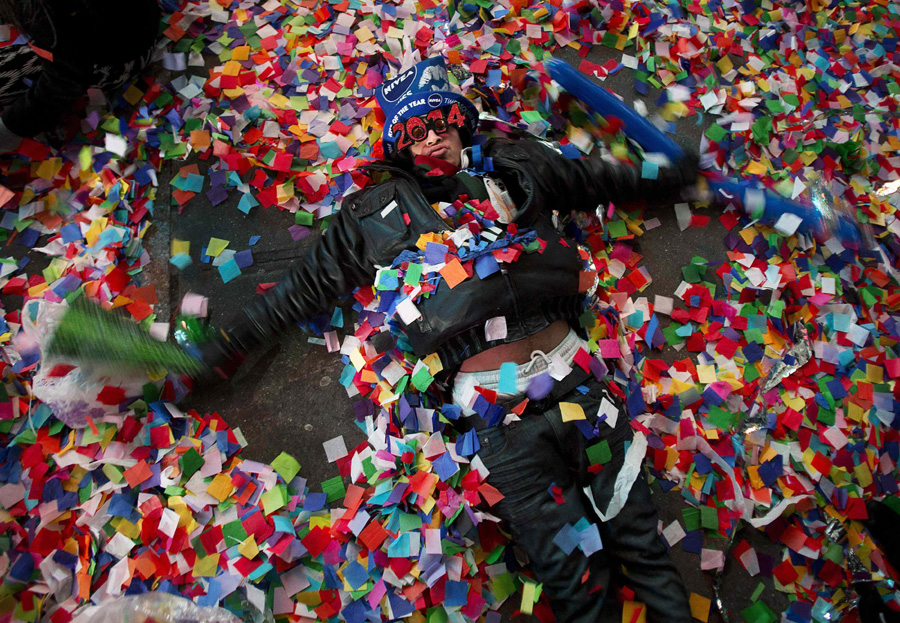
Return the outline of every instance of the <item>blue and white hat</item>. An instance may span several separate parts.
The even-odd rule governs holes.
[[[398,136],[394,131],[394,125],[412,117],[424,115],[433,110],[458,104],[460,113],[464,116],[466,127],[473,133],[478,126],[478,112],[473,103],[461,94],[451,91],[444,58],[439,56],[418,63],[395,78],[381,85],[376,93],[376,99],[386,118],[383,134],[383,147],[385,155],[389,156],[395,149]]]

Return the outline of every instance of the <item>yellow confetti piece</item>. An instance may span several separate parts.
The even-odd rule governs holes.
[[[226,76],[237,76],[240,72],[242,68],[239,62],[233,60],[225,63],[223,66],[222,74]]]
[[[750,174],[759,175],[764,175],[767,171],[767,167],[761,163],[753,161],[748,164],[745,170]]]
[[[354,32],[355,35],[360,42],[368,41],[374,38],[374,36],[370,29],[366,27],[361,27]]]
[[[365,359],[361,353],[359,349],[354,349],[349,356],[351,363],[357,371],[361,370],[365,367],[366,363]]]
[[[687,383],[673,378],[670,389],[670,393],[675,394],[680,394],[695,387],[693,383]]]
[[[216,257],[221,254],[221,252],[225,250],[229,244],[229,241],[211,237],[207,245],[206,254],[211,257]]]
[[[45,160],[40,164],[35,172],[35,175],[46,180],[50,180],[58,173],[62,166],[62,160],[58,158],[50,158]]]
[[[42,293],[48,289],[49,289],[49,285],[45,283],[44,284],[40,284],[32,287],[28,289],[28,297],[38,297]]]
[[[249,59],[250,47],[249,45],[235,47],[232,51],[232,60],[237,61],[244,61]]]
[[[318,591],[301,591],[291,598],[307,606],[315,607],[321,604],[320,596]]]
[[[873,482],[872,475],[868,465],[862,462],[860,465],[855,466],[854,471],[859,485],[864,488],[870,486]]]
[[[747,469],[748,475],[750,479],[751,484],[754,489],[761,489],[765,486],[764,482],[759,475],[759,466],[748,466]]]
[[[436,503],[436,500],[432,497],[428,497],[424,499],[420,499],[418,505],[425,514],[430,514]]]
[[[584,411],[582,407],[576,403],[560,402],[559,405],[563,422],[567,422],[586,419]]]
[[[253,535],[251,535],[244,541],[238,545],[238,552],[247,559],[252,559],[258,555],[259,551],[258,546]]]
[[[646,608],[643,603],[631,601],[628,601],[623,604],[622,621],[624,623],[646,623]]]
[[[739,232],[739,234],[745,242],[749,245],[759,233],[755,227],[749,227],[744,229]]]
[[[280,94],[274,94],[269,98],[269,102],[275,107],[283,109],[289,106],[290,100],[286,97]]]
[[[80,151],[79,154],[79,163],[81,171],[90,171],[92,162],[92,154],[90,146],[85,145]]]
[[[879,384],[883,383],[883,376],[884,368],[880,366],[871,364],[866,364],[866,372],[867,380],[872,383]]]
[[[189,254],[190,248],[190,242],[176,239],[172,239],[171,243],[171,247],[170,256],[175,256],[179,254]]]
[[[123,518],[118,518],[122,520],[115,526],[116,531],[131,539],[136,539],[140,537],[140,530],[138,526]]]
[[[444,369],[437,353],[432,353],[426,357],[422,360],[425,365],[429,367],[429,373],[433,376],[435,376]]]
[[[525,614],[530,615],[533,613],[533,607],[535,600],[535,593],[536,585],[531,582],[525,582],[522,589],[522,594],[520,607],[520,611]]]
[[[697,367],[699,382],[705,384],[715,383],[716,379],[716,370],[715,365],[698,365]]]
[[[733,69],[733,64],[728,56],[725,56],[717,62],[716,65],[719,70],[722,74],[726,74]]]
[[[234,489],[230,476],[224,473],[221,473],[216,475],[212,482],[207,488],[207,492],[212,496],[221,502],[228,498]]]
[[[806,404],[804,399],[798,396],[791,397],[789,396],[783,396],[782,398],[785,404],[792,409],[796,411],[801,411],[805,408]]]
[[[197,557],[192,573],[194,577],[216,577],[220,554],[215,553],[205,557]]]
[[[711,603],[711,600],[695,593],[690,593],[689,602],[692,616],[696,619],[703,622],[708,621]]]
[[[858,422],[862,422],[865,415],[865,410],[857,404],[853,402],[849,402],[847,405],[847,417],[852,420]]]
[[[143,92],[132,84],[125,92],[123,96],[126,101],[133,106],[139,102],[143,96]]]

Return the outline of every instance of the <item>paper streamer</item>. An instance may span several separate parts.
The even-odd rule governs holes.
[[[589,486],[582,488],[586,495],[599,519],[603,522],[607,522],[617,516],[627,501],[630,491],[640,472],[647,447],[646,434],[637,431],[625,455],[623,466],[619,471],[616,478],[613,495],[605,513],[600,511],[597,506]]]

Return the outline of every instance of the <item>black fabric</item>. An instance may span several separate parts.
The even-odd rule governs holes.
[[[31,136],[52,127],[90,87],[113,88],[122,84],[142,67],[159,31],[161,12],[156,0],[44,0],[46,11],[34,12],[34,22],[23,26],[34,45],[52,54],[54,60],[41,59],[42,69],[29,90],[2,112],[2,119],[9,129],[21,136]]]
[[[35,80],[40,74],[42,66],[42,60],[31,48],[25,45],[13,45],[0,48],[0,110],[12,104],[29,90],[29,81]]]
[[[634,590],[636,600],[647,605],[647,623],[689,623],[692,619],[688,600],[681,578],[657,533],[658,518],[647,483],[642,473],[632,487],[628,500],[618,515],[605,524],[599,521],[582,489],[589,485],[598,508],[605,513],[611,498],[616,477],[624,461],[626,445],[634,435],[623,406],[593,377],[586,380],[587,395],[573,389],[555,399],[554,404],[538,412],[529,410],[519,422],[478,432],[481,450],[477,453],[490,473],[486,481],[499,490],[505,498],[486,510],[507,522],[517,546],[528,555],[531,569],[550,597],[552,608],[560,623],[619,622],[623,614],[611,587],[623,584]],[[553,541],[566,524],[574,525],[583,518],[597,524],[604,548],[588,558],[577,548],[568,555]],[[600,435],[588,441],[572,422],[563,422],[558,402],[578,403]],[[606,440],[613,455],[598,475],[589,474],[586,447]],[[619,406],[620,415],[615,429],[594,420],[603,397]],[[559,487],[566,502],[558,506],[549,491],[552,485]],[[589,569],[587,581],[581,579]]]
[[[511,193],[519,210],[516,226],[534,229],[542,240],[553,241],[542,254],[524,254],[503,273],[496,273],[483,281],[476,275],[451,290],[444,283],[418,306],[424,318],[405,328],[413,352],[420,357],[438,351],[445,371],[454,369],[462,360],[501,343],[509,343],[537,333],[560,318],[574,319],[579,313],[578,274],[581,266],[575,243],[559,244],[561,233],[551,224],[551,211],[594,211],[599,204],[611,201],[622,203],[640,198],[652,200],[670,196],[691,179],[680,170],[663,168],[657,180],[642,180],[635,167],[594,159],[570,160],[539,143],[498,139],[486,142],[484,152]],[[276,335],[290,325],[330,311],[336,300],[356,287],[372,281],[376,265],[389,266],[402,250],[412,250],[421,234],[449,230],[423,194],[418,180],[410,173],[387,164],[371,165],[370,170],[390,173],[391,179],[347,197],[322,239],[307,256],[299,259],[279,284],[251,306],[226,330],[239,347],[249,348]],[[508,338],[493,342],[473,339],[488,318],[504,315],[507,319]],[[397,208],[383,211],[394,201]]]

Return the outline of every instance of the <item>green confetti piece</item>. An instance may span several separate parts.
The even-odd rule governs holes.
[[[707,129],[705,133],[706,137],[715,142],[720,142],[727,134],[725,128],[717,124],[713,124]]]
[[[423,366],[416,372],[412,376],[412,384],[420,391],[424,393],[434,380],[427,367]]]
[[[687,508],[682,510],[682,514],[685,528],[686,531],[692,531],[700,529],[701,525],[701,514],[699,508]]]
[[[404,278],[404,283],[411,286],[417,286],[421,278],[423,267],[421,264],[409,263]]]
[[[448,619],[446,611],[443,607],[439,607],[435,606],[437,607],[432,607],[427,610],[426,619],[426,623],[447,623]]]
[[[615,221],[612,221],[607,224],[607,230],[611,238],[618,239],[628,236],[630,232],[628,231],[626,223],[620,219]]]
[[[720,430],[724,431],[729,429],[732,424],[732,414],[718,407],[711,406],[707,417],[708,421]]]
[[[761,581],[756,588],[751,596],[751,601],[754,602],[758,601],[759,598],[765,589],[765,584]]]
[[[182,473],[182,478],[186,481],[190,479],[204,464],[204,459],[196,449],[191,448],[181,457],[180,462]]]
[[[741,615],[747,623],[775,623],[778,618],[770,608],[764,603],[758,601],[751,606],[741,611]]]
[[[300,470],[302,466],[291,455],[285,452],[281,452],[277,458],[272,461],[271,465],[276,471],[287,483],[291,482]]]
[[[785,302],[781,300],[774,300],[771,301],[767,310],[768,315],[772,317],[779,318],[782,316],[785,305]]]
[[[591,464],[593,465],[604,464],[613,458],[607,439],[602,441],[587,448],[586,453]]]
[[[759,371],[756,366],[751,364],[744,367],[743,377],[744,379],[748,383],[761,377],[761,373]]]
[[[491,589],[497,601],[502,601],[516,592],[515,582],[509,573],[505,573],[495,577],[491,585]]]
[[[338,476],[322,482],[322,491],[327,494],[326,501],[330,503],[337,501],[343,498],[346,492],[341,476]]]
[[[226,524],[222,527],[223,534],[226,546],[230,547],[241,543],[247,539],[248,535],[240,521],[234,521]]]
[[[758,118],[753,124],[752,129],[752,133],[755,141],[759,144],[768,145],[770,141],[772,129],[772,117],[764,116]]]
[[[259,497],[263,505],[264,513],[268,515],[284,507],[288,501],[288,497],[284,485],[277,485],[271,490],[264,493]]]
[[[700,507],[700,521],[701,525],[704,529],[715,530],[719,529],[718,513],[716,508],[706,506]],[[711,478],[706,481],[711,483]]]
[[[104,474],[112,483],[117,484],[123,481],[124,478],[121,470],[116,466],[108,463],[102,466],[102,470]]]

